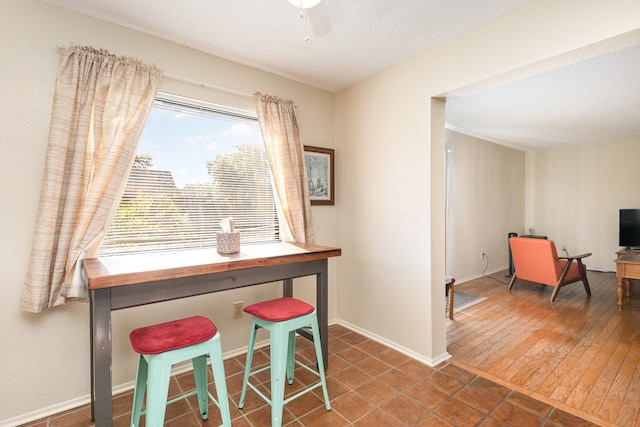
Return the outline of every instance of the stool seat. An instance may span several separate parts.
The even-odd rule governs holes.
[[[138,354],[157,354],[200,343],[212,338],[217,332],[217,328],[208,318],[201,316],[194,316],[192,317],[176,320],[136,329],[130,333],[130,339],[132,347]]]
[[[315,308],[305,302],[289,297],[283,297],[254,304],[246,307],[244,311],[252,316],[252,321],[241,396],[238,405],[241,410],[244,406],[247,388],[250,388],[271,405],[272,417],[272,427],[280,427],[282,423],[283,406],[291,401],[316,388],[322,387],[326,411],[331,410],[326,384],[317,317]],[[317,371],[295,360],[295,342],[296,330],[311,328],[317,361]],[[270,331],[270,366],[251,371],[256,332],[260,327]],[[295,364],[318,377],[319,381],[304,388],[285,400],[285,376],[289,384],[293,384]],[[271,393],[269,398],[257,387],[249,381],[250,377],[269,369],[270,377]]]
[[[204,316],[194,316],[135,329],[129,334],[132,347],[139,355],[131,418],[131,426],[138,427],[141,415],[146,414],[146,425],[152,427],[163,425],[167,405],[196,394],[202,419],[208,419],[208,403],[210,398],[219,409],[223,427],[231,426],[220,336],[216,326]],[[189,360],[192,362],[196,389],[186,393],[167,402],[172,365]],[[207,362],[210,358],[214,378],[217,400],[208,390],[208,375]],[[146,388],[146,410],[141,410]]]
[[[277,322],[284,321],[308,314],[314,311],[314,307],[303,301],[288,297],[284,297],[249,305],[243,309],[246,313],[266,321]]]

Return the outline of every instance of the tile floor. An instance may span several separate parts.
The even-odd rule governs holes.
[[[327,379],[332,408],[328,413],[325,409],[320,388],[285,405],[284,418],[285,426],[376,426],[485,426],[593,426],[594,424],[448,363],[431,368],[405,355],[341,326],[330,326],[330,352]],[[225,363],[233,426],[270,426],[270,407],[252,391],[248,391],[245,407],[241,412],[237,407],[241,388],[245,355],[229,359]],[[212,408],[209,419],[202,422],[194,397],[168,405],[165,426],[219,426],[220,419],[216,409]],[[89,406],[80,408],[27,424],[30,427],[52,426],[79,427],[92,426]],[[114,426],[128,426],[130,419],[132,391],[113,397]],[[175,396],[195,388],[191,372],[172,377],[170,394]],[[315,360],[312,345],[306,340],[299,338],[297,352],[301,361],[311,364]],[[302,368],[297,369],[294,385],[287,387],[287,392],[292,393],[300,383],[307,383],[314,378]],[[254,355],[254,368],[268,363],[268,349],[262,349]],[[261,386],[268,390],[268,371],[255,377]]]

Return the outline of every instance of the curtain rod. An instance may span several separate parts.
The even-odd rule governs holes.
[[[228,93],[245,97],[251,98],[255,95],[215,85],[202,82],[187,78],[182,77],[175,75],[169,73],[163,72],[163,76],[169,78],[173,80],[182,82],[206,88]],[[55,46],[59,49],[65,49],[66,47],[65,43],[58,42]]]
[[[173,80],[182,82],[206,88],[228,93],[245,97],[251,98],[255,95],[219,86],[197,81],[192,79],[182,77],[168,73],[164,72],[163,74],[164,76]]]

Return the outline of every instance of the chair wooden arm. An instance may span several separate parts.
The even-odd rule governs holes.
[[[563,257],[558,257],[558,259],[569,260],[586,258],[592,255],[592,253],[585,253],[583,254],[578,255]]]

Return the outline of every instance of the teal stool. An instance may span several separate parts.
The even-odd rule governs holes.
[[[196,394],[203,420],[208,418],[208,398],[212,400],[220,410],[223,426],[227,427],[231,425],[220,336],[215,325],[207,317],[196,316],[136,329],[130,333],[130,339],[133,349],[140,354],[133,400],[131,426],[138,427],[141,414],[146,414],[146,426],[151,427],[163,426],[166,405]],[[196,385],[195,390],[167,402],[172,365],[191,359],[192,361]],[[209,392],[207,386],[208,381],[207,358],[210,357],[218,401]],[[146,387],[147,391],[146,411],[141,411]]]
[[[244,407],[247,385],[272,406],[272,427],[280,427],[282,423],[283,406],[293,400],[318,387],[322,386],[326,411],[331,410],[326,384],[323,359],[316,313],[314,307],[302,301],[292,298],[284,297],[247,306],[243,311],[253,316],[242,389],[239,405],[240,410]],[[311,327],[317,360],[318,372],[295,360],[295,344],[296,330]],[[255,341],[258,328],[264,328],[270,332],[270,352],[271,362],[269,366],[253,371],[251,369]],[[293,384],[295,363],[319,377],[319,381],[313,385],[284,400],[284,381],[285,371],[289,384]],[[271,384],[271,400],[248,381],[251,377],[270,368]]]

